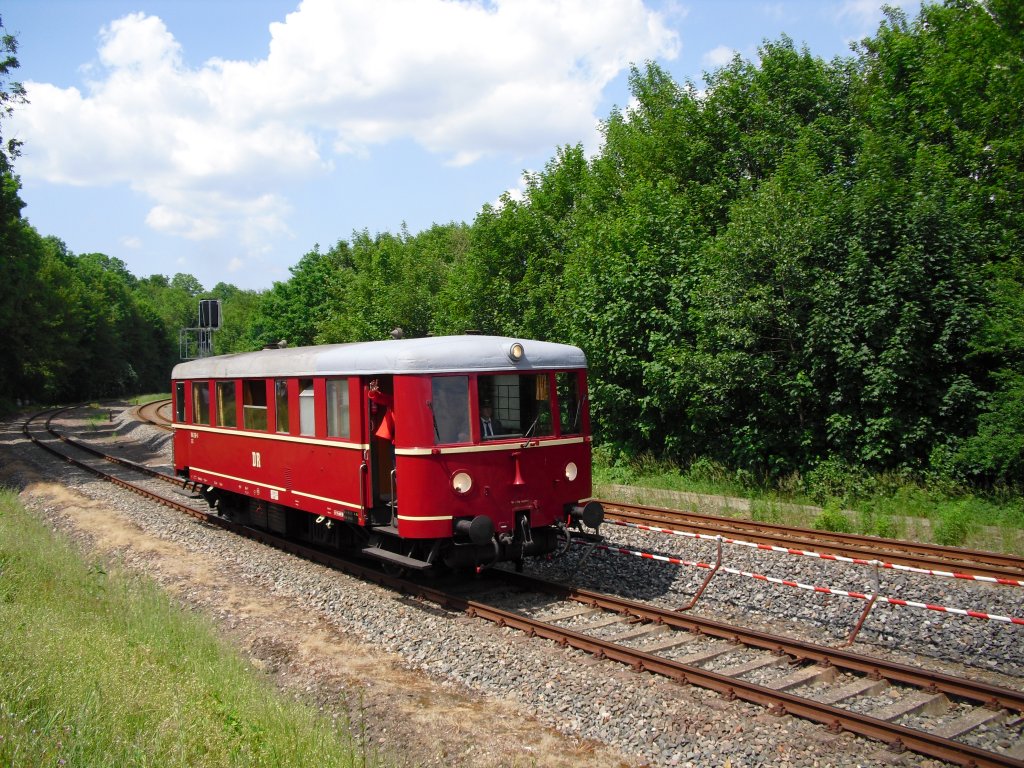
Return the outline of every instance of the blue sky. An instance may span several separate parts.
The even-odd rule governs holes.
[[[591,153],[599,147],[598,122],[628,103],[628,65],[656,60],[679,81],[695,80],[736,53],[754,61],[760,42],[786,34],[824,59],[848,54],[850,43],[874,32],[882,16],[877,0],[498,0],[467,2],[447,0],[6,0],[2,24],[19,40],[18,72],[30,99],[2,129],[25,143],[17,164],[26,216],[41,234],[59,236],[74,253],[101,252],[122,259],[135,275],[192,273],[207,289],[222,281],[257,290],[289,277],[288,268],[317,243],[324,249],[356,230],[418,232],[436,223],[472,221],[481,206],[522,187],[522,171],[542,169],[560,145],[582,142]],[[920,0],[895,3],[914,15]]]

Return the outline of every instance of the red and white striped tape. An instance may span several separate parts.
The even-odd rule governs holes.
[[[881,561],[864,559],[757,543],[744,540],[665,528],[616,520],[606,519],[604,522],[626,527],[689,538],[717,541],[720,537],[723,543],[793,555],[811,557],[825,560],[875,566],[888,569],[946,578],[968,580],[1012,586],[1024,587],[1024,580],[968,574],[946,571],[927,569]]]
[[[1024,625],[1024,618],[1013,617],[972,610],[956,608],[878,595],[877,600],[894,605],[918,608],[1019,625]],[[810,585],[790,580],[776,578],[719,565],[719,570],[753,579],[819,593],[844,596],[864,600],[871,600],[874,595],[820,586]],[[715,565],[694,561],[688,561],[678,558],[605,545],[597,545],[598,548],[616,554],[622,554],[684,566],[713,569]]]

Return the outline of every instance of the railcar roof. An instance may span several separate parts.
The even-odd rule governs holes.
[[[586,358],[581,349],[570,345],[506,337],[469,335],[392,340],[265,350],[254,352],[208,357],[176,365],[172,372],[172,379],[272,377],[327,375],[413,374],[482,371],[526,371],[540,369],[586,369]],[[517,342],[523,345],[524,357],[515,363],[508,357],[511,346]]]

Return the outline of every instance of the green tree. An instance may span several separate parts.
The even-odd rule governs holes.
[[[347,268],[351,262],[349,244],[340,240],[329,250],[323,254],[317,245],[289,270],[293,276],[286,282],[275,282],[270,290],[264,293],[252,313],[250,336],[256,347],[285,341],[289,346],[300,346],[312,344],[317,341],[321,326],[332,311],[338,311],[333,305],[332,284],[338,272]]]

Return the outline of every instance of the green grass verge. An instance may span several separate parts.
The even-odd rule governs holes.
[[[132,405],[140,405],[159,400],[166,400],[172,398],[169,392],[165,393],[158,393],[138,395],[128,399],[128,402]]]
[[[37,766],[365,766],[372,761],[353,745],[347,728],[333,725],[314,708],[281,695],[226,644],[217,639],[209,622],[176,608],[154,583],[108,570],[103,564],[85,562],[68,542],[54,535],[20,505],[14,493],[0,488],[0,766]]]

